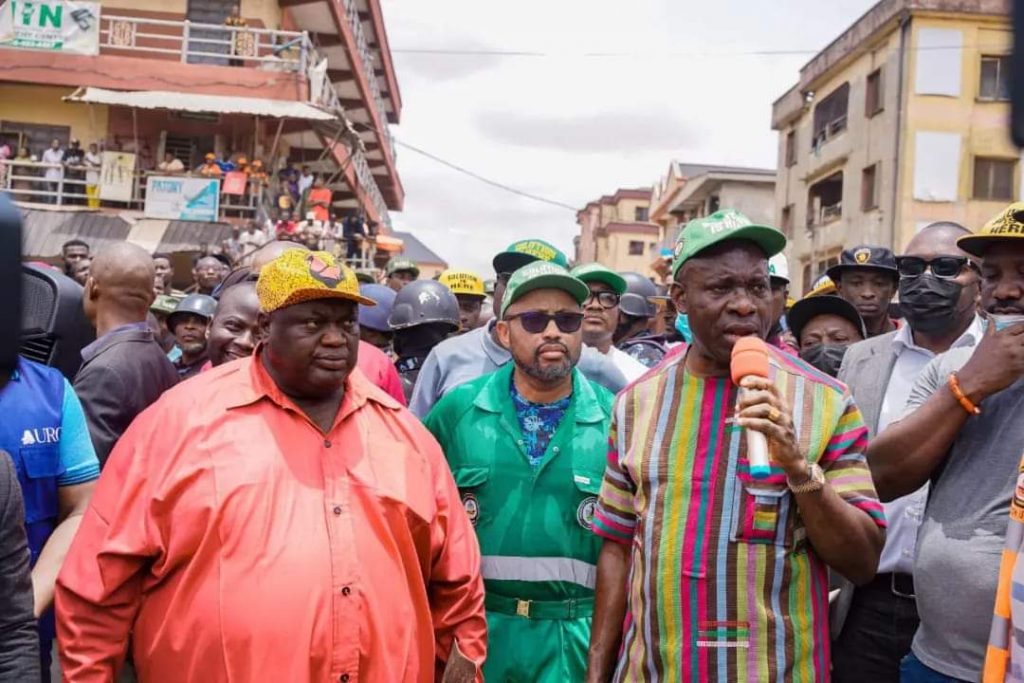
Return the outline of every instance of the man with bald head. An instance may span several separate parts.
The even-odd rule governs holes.
[[[153,285],[155,274],[152,258],[144,249],[128,243],[117,243],[98,253],[92,263],[90,275],[86,282],[83,298],[83,309],[97,331],[97,340],[82,350],[83,363],[74,381],[74,388],[83,403],[90,435],[102,466],[118,439],[135,417],[177,382],[177,373],[157,342],[147,322],[147,313],[154,299]]]
[[[873,438],[902,416],[915,381],[932,358],[953,348],[973,348],[981,339],[985,330],[976,311],[979,294],[978,268],[957,245],[957,240],[971,232],[957,223],[943,222],[928,225],[911,240],[903,255],[897,257],[899,299],[907,324],[896,330],[848,347],[838,378],[847,384]],[[833,655],[833,680],[837,682],[869,680],[883,682],[900,680],[900,661],[908,654],[918,623],[913,576],[916,541],[928,494],[928,484],[914,492],[885,504],[885,514],[889,524],[876,578],[870,583],[857,588],[845,581],[832,613]]]

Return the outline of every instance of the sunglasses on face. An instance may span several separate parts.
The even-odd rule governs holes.
[[[531,334],[538,334],[544,332],[548,327],[553,319],[560,332],[568,334],[577,332],[580,328],[584,317],[583,313],[567,311],[550,314],[538,311],[527,311],[525,312],[506,316],[506,320],[518,320],[525,331]]]
[[[595,300],[603,309],[611,309],[620,304],[620,295],[611,291],[605,291],[593,292],[584,300],[583,305],[585,308]]]
[[[972,265],[968,258],[955,256],[943,256],[928,260],[920,257],[908,256],[897,257],[897,269],[901,277],[918,277],[929,271],[937,277],[949,279],[957,277],[968,265]]]

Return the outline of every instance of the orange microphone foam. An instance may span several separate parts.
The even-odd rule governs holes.
[[[735,344],[732,351],[730,368],[733,382],[739,384],[742,378],[749,376],[769,377],[769,356],[766,343],[758,337],[741,337]]]

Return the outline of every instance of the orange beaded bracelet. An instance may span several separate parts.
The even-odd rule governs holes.
[[[948,385],[951,391],[964,410],[973,415],[980,415],[982,411],[979,407],[974,404],[964,393],[961,388],[958,379],[956,372],[949,374]]]

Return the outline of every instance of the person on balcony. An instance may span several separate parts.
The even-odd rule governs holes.
[[[20,178],[35,175],[35,171],[26,164],[31,164],[35,160],[30,154],[27,147],[22,146],[18,148],[17,154],[13,160],[14,164],[11,171],[12,177],[11,186],[14,191],[13,198],[16,201],[31,201],[31,195],[33,188],[33,181],[24,179],[14,179],[15,177]]]
[[[100,168],[102,164],[102,160],[98,152],[98,147],[96,143],[90,144],[88,152],[84,155],[82,163],[86,167],[85,180],[86,184],[85,188],[88,207],[94,209],[99,208],[100,204],[99,194]]]
[[[50,148],[45,151],[42,156],[42,163],[49,164],[44,173],[48,192],[53,194],[49,194],[44,198],[45,203],[61,204],[59,192],[64,173],[63,165],[65,153],[61,146],[60,140],[56,138],[52,140]]]
[[[231,53],[236,57],[251,57],[255,55],[255,44],[252,32],[241,30],[231,30]],[[232,4],[231,14],[225,19],[225,25],[236,29],[247,27],[247,22],[241,15],[240,3],[236,2]],[[229,59],[229,66],[244,66],[244,59]]]
[[[64,194],[69,195],[64,203],[80,205],[84,203],[82,197],[85,193],[85,187],[77,182],[84,182],[84,173],[82,168],[84,161],[84,152],[78,139],[72,139],[65,153],[63,162],[65,169],[65,182]],[[66,181],[79,181],[70,183]]]
[[[259,158],[253,160],[251,164],[245,169],[249,183],[249,191],[253,194],[257,194],[259,190],[266,186],[268,181],[268,177],[263,163]]]
[[[298,190],[300,196],[304,196],[306,191],[312,188],[317,177],[311,170],[308,165],[304,165],[301,170],[301,175],[298,181]]]
[[[157,167],[158,171],[167,174],[177,174],[185,172],[185,166],[180,160],[175,157],[173,153],[168,151],[169,152],[165,152],[164,159]]]
[[[217,158],[215,154],[209,151],[204,158],[204,162],[197,170],[200,175],[204,177],[220,177],[223,172],[221,167],[217,162]]]
[[[293,162],[287,161],[284,167],[279,171],[278,176],[280,182],[283,189],[286,189],[293,202],[297,202],[300,197],[299,186],[300,175],[298,169],[296,169]]]
[[[332,198],[332,191],[325,186],[323,176],[314,176],[313,185],[308,190],[304,196],[304,203],[307,212],[314,214],[315,219],[320,222],[325,223],[329,220],[330,206]]]

